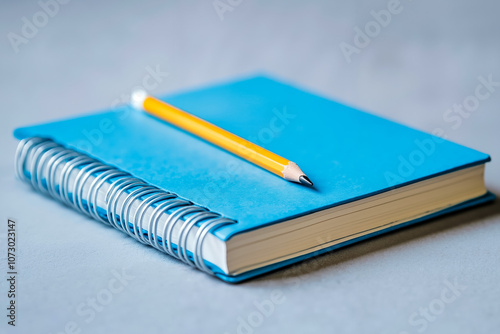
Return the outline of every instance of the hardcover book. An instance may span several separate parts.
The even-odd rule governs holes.
[[[258,76],[162,97],[165,101],[297,163],[314,182],[314,188],[291,183],[173,126],[126,106],[70,119],[16,129],[14,133],[20,142],[15,158],[17,175],[36,189],[173,257],[228,282],[238,282],[350,244],[447,213],[493,200],[484,183],[484,166],[491,158],[486,154],[356,109],[264,76]]]

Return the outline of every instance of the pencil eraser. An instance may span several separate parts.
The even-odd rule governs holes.
[[[131,95],[131,104],[134,108],[139,110],[143,110],[143,106],[144,102],[148,95],[146,91],[142,89],[136,89],[138,90],[134,90]]]

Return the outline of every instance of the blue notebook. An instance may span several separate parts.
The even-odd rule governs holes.
[[[297,163],[316,185],[312,188],[288,182],[192,135],[128,106],[71,119],[16,129],[14,135],[21,140],[16,155],[16,173],[36,189],[128,234],[140,241],[228,282],[238,282],[349,244],[446,213],[489,201],[495,197],[484,186],[484,164],[490,160],[488,155],[310,93],[267,77],[259,76],[162,97],[169,103],[204,119]]]

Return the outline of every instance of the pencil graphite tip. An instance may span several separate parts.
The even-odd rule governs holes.
[[[288,165],[286,165],[283,171],[283,176],[286,180],[302,184],[303,185],[309,186],[313,186],[312,182],[305,174],[295,162],[289,161]]]
[[[313,186],[313,182],[305,175],[301,175],[299,178],[300,183],[308,186]]]

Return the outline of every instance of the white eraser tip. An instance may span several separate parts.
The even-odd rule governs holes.
[[[143,110],[143,105],[145,100],[148,96],[147,92],[145,90],[141,89],[136,89],[138,90],[134,90],[131,95],[131,104],[134,108],[139,110]]]

